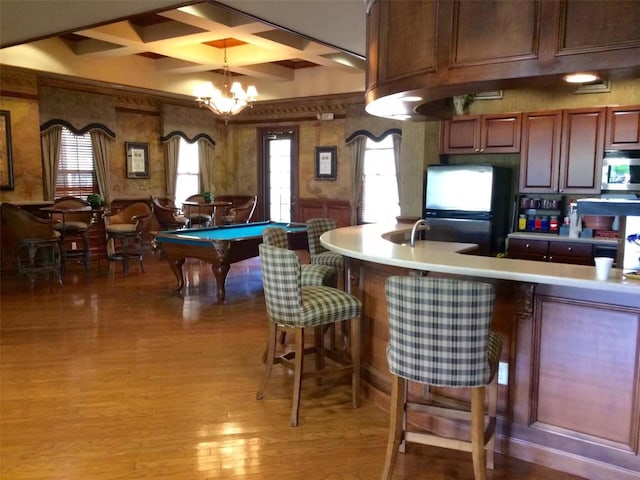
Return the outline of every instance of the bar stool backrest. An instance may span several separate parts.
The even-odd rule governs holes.
[[[391,373],[409,380],[437,386],[460,387],[472,387],[486,385],[492,376],[488,360],[488,341],[495,297],[492,285],[480,282],[446,278],[401,276],[387,278],[386,285],[390,335],[387,351],[387,357]]]
[[[311,256],[313,256],[328,251],[320,244],[320,237],[325,231],[336,229],[336,222],[330,218],[313,218],[306,221],[308,238],[309,252]]]

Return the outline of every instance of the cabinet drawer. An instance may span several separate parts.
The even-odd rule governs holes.
[[[584,257],[591,258],[592,254],[592,245],[585,243],[557,242],[550,242],[549,249],[549,254],[552,256]]]
[[[539,254],[546,255],[548,250],[548,242],[543,240],[509,239],[509,244],[508,246],[509,252],[525,253],[530,254]]]

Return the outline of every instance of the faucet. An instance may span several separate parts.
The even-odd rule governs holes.
[[[430,230],[430,226],[428,222],[424,219],[418,219],[414,224],[411,231],[410,242],[410,246],[413,247],[415,246],[415,238],[417,230],[420,225],[424,225],[426,228],[426,230]]]

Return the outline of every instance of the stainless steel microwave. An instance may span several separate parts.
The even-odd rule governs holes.
[[[640,150],[630,150],[628,151],[607,151],[604,156],[602,174],[602,182],[601,189],[611,191],[640,191]]]

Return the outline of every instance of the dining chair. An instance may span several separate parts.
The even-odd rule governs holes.
[[[356,297],[332,287],[320,285],[302,286],[300,261],[295,252],[263,243],[259,245],[264,293],[269,327],[267,355],[264,372],[256,397],[262,400],[274,365],[280,364],[294,371],[293,398],[290,419],[290,426],[297,426],[302,382],[303,377],[314,376],[318,382],[324,376],[330,374],[347,373],[351,374],[352,398],[352,406],[357,409],[360,399],[360,329],[361,303]],[[346,359],[332,356],[324,349],[323,332],[325,325],[350,319],[351,333],[350,358]],[[287,328],[295,332],[295,351],[276,355],[276,327]],[[315,370],[304,372],[304,355],[315,354]],[[305,348],[305,333],[306,329],[313,329],[315,334],[313,347]],[[332,367],[327,366],[326,359],[331,359]]]
[[[386,456],[382,480],[391,479],[398,452],[404,451],[405,443],[415,443],[462,450],[471,452],[475,480],[486,480],[486,467],[494,468],[494,438],[498,390],[496,373],[503,343],[500,336],[490,331],[495,296],[492,284],[475,281],[447,278],[406,276],[393,276],[387,278],[385,287],[389,322],[389,341],[387,349],[387,359],[392,378],[389,431]],[[415,382],[430,387],[445,387],[470,390],[471,401],[470,412],[434,403],[435,394],[429,390],[429,400],[407,397],[408,382]],[[431,425],[437,425],[435,418],[442,417],[470,424],[470,435],[466,438],[453,438],[443,432],[427,431],[411,426],[413,413],[434,415]],[[485,389],[488,385],[488,408],[485,425]]]

